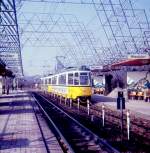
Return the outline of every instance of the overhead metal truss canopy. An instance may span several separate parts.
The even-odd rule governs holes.
[[[24,46],[38,46],[60,47],[62,52],[67,56],[64,65],[79,65],[86,64],[90,65],[109,64],[122,59],[126,58],[128,54],[137,53],[150,53],[150,22],[145,9],[140,9],[136,8],[136,0],[20,0],[18,4],[21,6],[28,2],[43,3],[41,2],[52,4],[52,3],[61,4],[71,4],[90,5],[94,8],[99,22],[101,26],[100,27],[103,31],[103,38],[96,36],[93,30],[89,28],[73,14],[67,14],[61,13],[59,14],[45,13],[25,12],[20,12],[19,18],[20,32],[23,47]]]
[[[149,33],[150,35],[150,24],[145,10],[143,9],[138,9],[134,8],[134,2],[130,0],[117,0],[114,4],[112,0],[99,0],[101,4],[97,4],[93,1],[93,3],[98,16],[99,20],[107,38],[108,43],[113,55],[114,52],[120,54],[120,55],[125,57],[127,53],[142,53],[146,51],[150,48]]]
[[[16,11],[15,0],[0,0],[0,57],[5,63],[8,69],[9,69],[17,76],[21,76],[23,75],[23,71],[21,54],[21,50],[19,36],[18,28]]]
[[[21,13],[19,17],[20,21],[20,27],[22,27],[21,31],[20,29],[20,34],[22,42],[22,46],[43,47],[59,47],[65,56],[66,54],[67,56],[65,65],[68,65],[74,62],[76,62],[72,65],[82,64],[81,65],[90,63],[94,64],[96,60],[97,63],[102,62],[100,58],[100,56],[97,52],[95,47],[96,47],[94,35],[93,35],[92,31],[88,31],[83,23],[80,23],[76,17],[77,16],[75,16],[71,14],[55,14],[39,13],[38,15],[33,13]],[[31,18],[26,19],[28,15]],[[84,59],[82,58],[85,57]]]

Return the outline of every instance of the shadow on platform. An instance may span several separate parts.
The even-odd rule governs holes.
[[[0,140],[2,140],[1,136],[2,137],[7,136],[12,136],[16,134],[19,134],[19,132],[11,132],[9,133],[0,133]]]
[[[20,94],[16,95],[18,94],[13,95],[9,94],[11,95],[4,95],[0,96],[0,99],[11,98],[25,98],[30,96],[27,94],[23,95],[22,93],[22,95]]]
[[[0,110],[0,115],[9,114],[15,114],[28,113],[34,113],[33,109],[32,108],[26,109],[28,108],[24,108],[20,109],[10,109]]]
[[[115,98],[105,96],[101,95],[94,94],[96,95],[92,95],[91,99],[93,103],[106,102],[116,102],[117,99]]]
[[[13,139],[5,140],[7,139],[1,140],[0,141],[0,150],[8,149],[15,148],[19,148],[29,146],[29,140],[25,138],[20,138],[18,139]]]
[[[0,107],[3,106],[24,106],[31,105],[31,101],[27,100],[24,100],[20,101],[14,101],[10,102],[4,101],[6,102],[0,102]]]

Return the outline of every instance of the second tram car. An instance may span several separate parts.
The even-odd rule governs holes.
[[[46,92],[58,95],[58,96],[62,96],[66,98],[70,98],[74,100],[75,100],[78,98],[80,98],[82,100],[90,99],[92,92],[92,87],[91,74],[89,70],[68,70],[68,71],[45,77],[41,78],[41,89],[45,91]]]

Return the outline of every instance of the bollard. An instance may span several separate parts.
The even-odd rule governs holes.
[[[130,139],[130,113],[128,109],[127,114],[127,135],[129,141]]]
[[[70,108],[72,108],[72,99],[70,99]]]
[[[78,108],[78,112],[80,108],[80,99],[78,97],[77,102],[78,100],[78,106],[77,104]]]
[[[102,108],[102,125],[104,128],[105,116],[105,107],[103,103]]]
[[[87,108],[88,116],[90,113],[90,103],[88,99],[87,101]]]
[[[67,98],[65,96],[65,107],[67,103]]]
[[[95,121],[94,120],[94,115],[91,115],[91,122]]]

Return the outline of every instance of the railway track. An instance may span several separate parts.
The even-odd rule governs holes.
[[[150,126],[148,121],[147,120],[138,118],[135,113],[134,116],[131,112],[130,120],[131,118],[130,136],[130,140],[127,139],[126,119],[126,115],[124,112],[123,127],[122,140],[121,140],[120,119],[120,113],[105,106],[105,125],[103,128],[102,123],[102,111],[101,107],[96,106],[91,106],[90,109],[90,115],[87,115],[87,107],[83,106],[80,105],[80,109],[78,111],[78,107],[77,103],[72,103],[72,107],[70,108],[69,100],[67,104],[63,99],[62,99],[61,103],[56,97],[49,97],[49,95],[43,95],[45,96],[49,99],[53,100],[53,104],[54,103],[62,108],[75,118],[81,123],[85,125],[87,127],[92,131],[109,142],[112,146],[116,148],[122,152],[141,152],[148,153],[149,151],[150,139]],[[94,118],[93,120],[92,118],[92,114]]]
[[[144,139],[149,139],[150,142],[150,122],[147,120],[143,118],[139,117],[137,117],[137,113],[133,112],[131,112],[130,115],[130,119],[131,125],[132,125],[130,130],[132,131],[130,132],[137,134],[143,138]],[[121,116],[120,112],[117,111],[109,107],[105,106],[106,107],[105,111],[106,115],[106,120],[109,120],[110,122],[115,124],[118,125],[120,124],[120,117],[121,119],[120,114]],[[95,106],[94,105],[91,109],[93,113],[94,114],[96,115],[97,114],[102,111],[101,110],[102,104],[101,107]],[[127,125],[126,124],[127,120],[126,119],[126,112],[124,112],[123,115],[123,121],[124,125]],[[126,131],[126,129],[127,131],[126,126],[125,126],[124,127],[124,131]]]
[[[53,124],[53,127],[55,127],[56,135],[61,143],[62,145],[62,140],[65,147],[63,148],[64,152],[68,152],[85,153],[99,153],[103,152],[108,153],[116,153],[120,152],[115,149],[105,141],[96,135],[88,129],[73,118],[67,113],[59,107],[43,96],[39,94],[35,93],[33,94],[35,98],[37,103],[48,119],[48,120],[52,122],[49,124]]]

